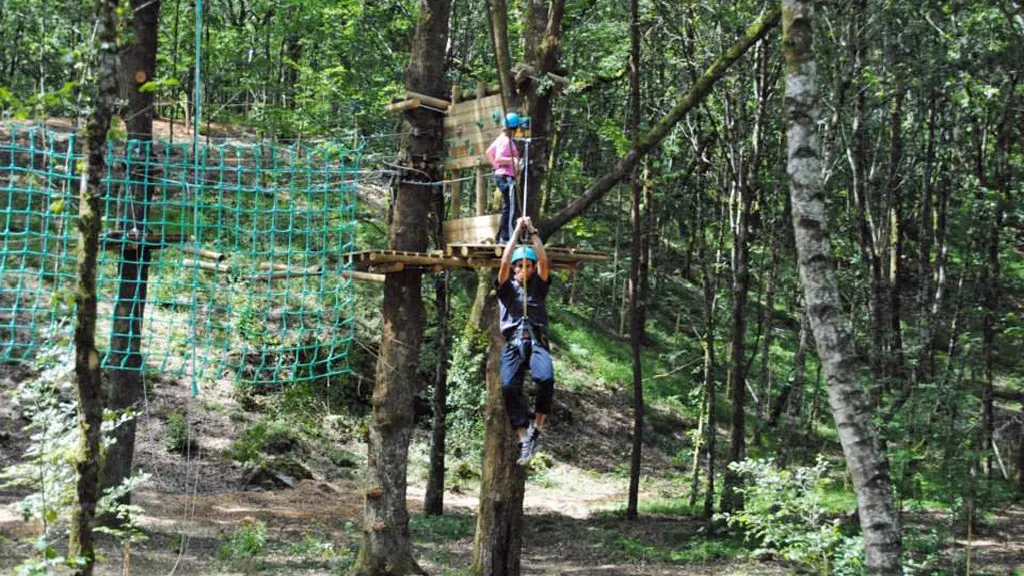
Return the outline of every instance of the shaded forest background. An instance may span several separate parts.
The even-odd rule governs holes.
[[[1017,354],[1024,339],[1024,213],[1021,206],[1024,159],[1024,3],[1011,1],[922,3],[897,0],[820,3],[814,32],[822,115],[819,124],[831,245],[844,313],[853,321],[855,344],[876,425],[888,455],[897,505],[945,511],[951,535],[984,529],[985,516],[1024,494],[1024,365]],[[783,98],[785,66],[777,31],[732,66],[698,107],[677,124],[638,170],[640,235],[631,236],[629,182],[623,182],[589,210],[557,231],[548,241],[606,251],[613,259],[558,278],[550,298],[560,387],[628,387],[629,269],[636,262],[645,402],[691,423],[673,469],[696,516],[733,511],[739,476],[727,472],[726,463],[768,457],[780,468],[814,465],[819,454],[839,464],[836,479],[844,478],[821,370],[804,308],[789,206]],[[331,139],[366,144],[357,245],[361,248],[386,246],[390,191],[405,125],[383,107],[404,91],[419,6],[413,1],[218,0],[207,3],[202,41],[203,138]],[[639,2],[638,115],[629,102],[630,10],[624,1],[566,1],[558,73],[570,79],[568,88],[541,81],[539,91],[555,93],[543,182],[535,194],[541,221],[576,200],[699,81],[704,71],[766,8],[760,2],[703,3]],[[87,3],[4,0],[0,7],[0,102],[5,122],[59,118],[85,123],[95,20]],[[459,330],[467,323],[477,282],[472,274],[452,273],[450,281],[424,276],[428,314],[416,408],[420,430],[429,427],[431,386],[438,377],[438,351],[455,350],[447,398],[450,455],[478,467],[483,402],[478,382],[459,370]],[[142,89],[153,96],[152,112],[186,134],[194,111],[195,36],[194,5],[178,0],[160,1],[156,71]],[[478,80],[498,84],[484,1],[453,2],[444,81],[471,91]],[[354,376],[332,391],[337,406],[358,415],[367,413],[380,321],[367,313],[359,326]],[[509,3],[509,37],[519,39],[527,32],[527,2]],[[359,286],[361,310],[380,309],[379,287]],[[434,300],[439,286],[449,286],[450,317],[441,322]],[[509,46],[514,63],[527,59],[519,40]],[[114,137],[135,137],[129,123],[115,126]],[[119,44],[130,45],[133,32],[121,26]],[[122,17],[139,8],[124,2]],[[622,454],[631,439],[623,430]]]

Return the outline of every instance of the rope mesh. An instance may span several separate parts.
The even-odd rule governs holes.
[[[355,193],[362,149],[331,144],[277,146],[264,143],[219,143],[198,147],[198,163],[192,155],[192,144],[136,141],[110,142],[105,180],[104,228],[98,273],[99,311],[97,338],[107,369],[154,370],[181,375],[190,371],[190,351],[197,347],[196,377],[202,380],[229,378],[237,383],[267,385],[325,378],[347,372],[353,328],[354,293],[343,254],[354,249]],[[18,125],[0,134],[0,360],[30,360],[41,345],[70,345],[76,274],[78,193],[84,157],[74,134]],[[143,327],[133,320],[141,303],[144,308]]]

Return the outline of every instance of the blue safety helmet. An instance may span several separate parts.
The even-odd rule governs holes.
[[[520,116],[515,112],[508,112],[505,117],[503,121],[503,127],[508,128],[514,129],[518,127],[520,123]]]
[[[514,263],[525,258],[537,263],[537,257],[535,251],[530,246],[518,246],[513,254],[512,261]]]

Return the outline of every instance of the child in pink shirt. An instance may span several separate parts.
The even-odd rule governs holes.
[[[494,172],[495,182],[502,194],[502,208],[499,223],[499,231],[495,241],[499,244],[505,244],[510,237],[512,224],[516,219],[515,181],[518,170],[520,155],[512,138],[515,130],[519,125],[520,119],[517,113],[509,112],[503,120],[504,131],[488,146],[486,154]]]

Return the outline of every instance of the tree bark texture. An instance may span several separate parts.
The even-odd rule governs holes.
[[[885,340],[886,330],[884,310],[885,296],[882,272],[882,262],[874,216],[869,200],[871,188],[868,181],[867,151],[867,89],[857,85],[854,107],[851,141],[848,157],[851,168],[852,187],[860,235],[859,240],[863,259],[868,265],[868,275],[870,286],[870,294],[868,304],[868,315],[870,342],[868,353],[873,389],[880,393],[884,376]],[[860,0],[849,8],[854,12],[850,21],[850,42],[855,78],[866,66],[865,20],[868,16],[868,0]]]
[[[112,368],[107,405],[111,410],[120,411],[137,408],[143,384],[141,345],[151,251],[140,244],[126,242],[122,245],[119,273],[118,295],[115,306],[108,363]],[[134,42],[121,52],[120,80],[122,91],[126,92],[128,104],[124,114],[129,139],[128,150],[129,157],[136,155],[140,160],[149,159],[149,144],[152,139],[153,92],[142,92],[138,88],[155,78],[160,0],[132,0],[132,26]],[[101,478],[103,490],[116,486],[132,474],[137,420],[132,418],[114,430],[114,443],[107,448]],[[126,234],[145,234],[148,218],[148,206],[152,196],[145,167],[134,162],[128,170],[130,177],[124,191],[125,208],[120,226]],[[124,503],[131,502],[128,494]]]
[[[447,270],[435,280],[436,306],[439,323],[438,336],[438,357],[435,369],[435,379],[432,400],[433,415],[431,428],[430,461],[429,473],[424,500],[424,512],[435,516],[443,514],[443,501],[445,484],[446,414],[448,366],[450,358],[448,342],[449,334],[449,314],[448,275]]]
[[[867,570],[872,575],[901,575],[901,541],[899,520],[895,509],[888,465],[873,426],[869,402],[859,380],[860,367],[854,354],[851,323],[843,316],[829,246],[818,127],[819,99],[813,50],[813,3],[809,0],[783,0],[783,27],[786,70],[785,111],[787,130],[787,170],[791,185],[792,218],[807,311],[828,385],[829,401],[858,500],[859,519],[865,540]]]
[[[478,298],[474,308],[480,307],[481,328],[487,335],[489,343],[486,368],[487,398],[485,408],[484,466],[482,474],[478,512],[471,567],[471,573],[477,576],[518,576],[520,572],[523,515],[522,507],[525,490],[526,467],[515,465],[518,439],[510,423],[505,407],[500,374],[500,357],[504,341],[499,329],[496,291],[492,288],[495,276],[492,272],[482,273],[478,294],[484,293],[484,298]]]
[[[423,572],[412,556],[406,502],[406,480],[408,449],[413,423],[413,400],[418,386],[417,367],[424,327],[424,312],[421,296],[421,271],[405,270],[386,276],[382,312],[383,327],[372,402],[373,411],[368,433],[368,443],[363,540],[354,571],[359,576],[393,576]],[[405,143],[404,161],[410,169],[403,174],[394,203],[394,213],[390,229],[390,247],[395,250],[422,252],[427,250],[427,219],[432,202],[431,183],[442,180],[441,151],[443,147],[442,116],[422,108],[404,111],[406,125],[403,131],[410,134]],[[410,64],[406,70],[406,87],[410,90],[441,98],[447,97],[444,70],[451,0],[421,0]]]
[[[749,285],[749,248],[747,238],[751,198],[748,190],[743,186],[739,186],[737,190],[739,207],[733,234],[732,263],[733,274],[731,288],[732,303],[731,312],[729,387],[731,406],[729,463],[740,462],[745,458],[746,359],[745,354],[746,308]],[[742,507],[742,495],[736,491],[740,479],[728,468],[725,473],[721,506],[723,514]]]
[[[435,276],[435,306],[438,324],[438,346],[432,398],[432,414],[429,470],[424,499],[424,512],[429,515],[443,515],[446,462],[446,418],[448,366],[451,359],[449,342],[450,338],[450,307],[449,274],[447,270]],[[434,233],[436,246],[443,246],[443,226],[445,210],[445,196],[443,187],[436,187],[434,196],[436,221]],[[457,214],[453,214],[452,218],[457,218]]]
[[[555,84],[542,89],[539,81],[549,73],[557,72],[558,57],[560,52],[561,29],[564,12],[564,0],[528,0],[524,33],[524,55],[532,73],[523,75],[516,92],[524,96],[531,124],[530,161],[527,166],[527,176],[524,188],[526,195],[526,213],[536,219],[539,214],[542,196],[539,192],[543,188],[547,173],[547,159],[551,146],[550,137],[553,131],[552,105],[558,91]]]
[[[510,49],[508,35],[508,16],[506,0],[485,0],[488,26],[494,50],[496,67],[498,72],[500,88],[503,102],[503,107],[507,110],[513,106],[513,102],[516,97],[516,89],[513,81]]]
[[[97,267],[102,217],[103,178],[106,172],[107,135],[117,98],[117,83],[116,20],[117,0],[98,0],[96,4],[97,34],[95,63],[96,83],[91,89],[93,108],[88,120],[85,137],[87,166],[81,182],[78,225],[79,239],[77,254],[78,277],[76,290],[75,367],[78,406],[77,410],[78,444],[73,460],[76,473],[76,489],[69,536],[69,556],[82,559],[86,563],[75,573],[87,576],[92,575],[95,556],[92,531],[99,494],[100,448],[101,426],[103,409],[101,364],[95,341],[97,314]]]
[[[631,211],[632,239],[629,290],[630,318],[630,342],[632,362],[634,415],[629,489],[628,490],[627,519],[634,520],[638,517],[638,499],[640,472],[642,457],[643,423],[644,417],[642,367],[641,361],[640,344],[642,332],[642,319],[639,312],[639,288],[642,246],[642,232],[641,199],[642,189],[638,167],[634,166],[632,176]],[[634,139],[639,138],[640,118],[640,37],[639,4],[638,0],[631,0],[631,38],[630,83],[631,134]]]

